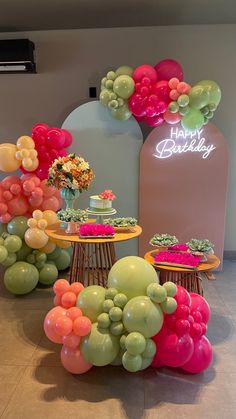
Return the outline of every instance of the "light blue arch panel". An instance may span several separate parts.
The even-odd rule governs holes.
[[[138,123],[133,117],[126,121],[117,121],[110,114],[109,110],[101,105],[98,101],[93,101],[82,105],[72,111],[63,123],[62,128],[69,130],[73,136],[73,143],[70,150],[84,157],[89,162],[95,173],[96,177],[89,190],[81,194],[78,203],[80,208],[87,208],[89,204],[89,195],[98,194],[105,189],[112,189],[117,197],[112,206],[117,209],[117,216],[132,216],[138,218],[138,206],[139,154],[143,141],[143,136]],[[117,245],[117,254],[118,258],[128,255],[138,255],[138,247],[137,240],[131,240]]]

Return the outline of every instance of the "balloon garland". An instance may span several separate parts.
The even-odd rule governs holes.
[[[218,107],[221,97],[221,92],[220,88],[216,82],[209,80],[202,80],[193,86],[183,81],[183,70],[181,66],[177,61],[170,59],[166,59],[161,61],[153,67],[146,64],[142,65],[133,70],[130,66],[121,66],[115,71],[109,71],[101,81],[101,85],[100,102],[110,110],[111,114],[115,119],[122,120],[128,120],[132,115],[140,122],[144,122],[153,127],[158,126],[165,122],[169,124],[175,124],[180,122],[183,128],[190,131],[200,129],[214,116],[214,112]]]

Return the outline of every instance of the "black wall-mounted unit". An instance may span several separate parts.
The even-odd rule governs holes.
[[[36,67],[34,59],[34,43],[27,39],[15,39],[13,40],[0,40],[0,74],[11,73],[36,73]]]

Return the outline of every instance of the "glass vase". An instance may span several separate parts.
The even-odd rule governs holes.
[[[68,188],[63,188],[60,190],[60,194],[63,200],[65,201],[66,209],[74,209],[75,202],[78,198],[80,194],[79,190],[72,190]]]

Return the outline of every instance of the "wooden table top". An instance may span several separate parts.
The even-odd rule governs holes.
[[[202,271],[202,272],[210,270],[217,268],[220,264],[220,259],[215,255],[209,255],[207,256],[208,260],[205,262],[200,263],[195,269],[176,267],[177,266],[162,265],[158,265],[154,260],[155,255],[158,253],[158,250],[153,250],[148,252],[144,255],[144,259],[159,269],[162,270],[174,271],[179,272],[192,272],[196,271],[198,272]]]
[[[106,243],[108,242],[113,243],[117,242],[126,241],[138,237],[142,232],[142,228],[138,225],[129,229],[130,230],[120,232],[116,231],[114,238],[91,238],[87,239],[83,238],[80,238],[78,234],[69,234],[65,233],[65,230],[60,227],[61,222],[54,224],[45,229],[45,232],[50,238],[69,242],[86,243]]]

